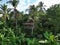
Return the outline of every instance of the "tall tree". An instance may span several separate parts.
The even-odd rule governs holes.
[[[17,18],[18,14],[17,13],[17,9],[16,8],[19,2],[19,0],[10,0],[6,2],[9,3],[14,7],[14,14],[16,25],[16,30],[17,28]]]
[[[37,6],[38,11],[44,11],[45,9],[46,4],[45,6],[43,2],[39,2],[39,4]]]
[[[36,5],[30,5],[29,9],[26,10],[29,12],[29,16],[30,20],[34,21],[33,22],[32,31],[31,32],[33,33],[31,33],[33,36],[34,29],[35,19],[37,11],[36,7],[34,6]]]
[[[56,35],[56,32],[59,32],[60,26],[60,4],[56,4],[54,5],[48,9],[47,9],[46,13],[47,11],[47,15],[48,19],[52,22],[50,23],[53,23],[55,27],[54,28],[52,31],[55,32]]]
[[[4,16],[2,17],[6,25],[6,20],[9,19],[9,13],[11,9],[7,8],[7,5],[3,4],[4,5],[0,5],[0,13]]]

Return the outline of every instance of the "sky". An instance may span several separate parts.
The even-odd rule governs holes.
[[[46,8],[48,8],[55,4],[59,4],[60,2],[60,0],[19,0],[20,1],[17,7],[17,10],[21,11],[25,11],[28,7],[29,9],[29,5],[33,5],[34,3],[35,6],[41,1],[45,4],[43,5],[46,5],[45,9]],[[2,0],[0,3],[0,4],[4,4],[8,1],[10,0]],[[9,4],[8,8],[12,8],[12,7],[9,3],[8,6]]]

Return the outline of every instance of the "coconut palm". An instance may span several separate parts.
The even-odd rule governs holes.
[[[19,0],[10,0],[6,2],[9,3],[14,7],[14,14],[16,26],[16,30],[17,28],[17,17],[18,13],[17,15],[17,9],[16,8],[19,2]]]
[[[1,17],[4,23],[5,28],[7,24],[7,20],[9,20],[9,13],[11,9],[7,8],[7,5],[3,4],[4,5],[0,5],[0,14],[2,14],[2,17]]]
[[[6,20],[9,19],[9,15],[10,9],[6,7],[8,6],[4,4],[2,5],[0,5],[0,14],[4,15],[2,17],[2,18],[6,25]]]
[[[10,0],[6,2],[9,3],[14,7],[15,10],[19,2],[19,0]]]
[[[29,14],[34,13],[32,12],[36,11],[35,5],[30,5],[29,9],[25,10],[30,12],[29,13]]]
[[[33,36],[34,28],[35,17],[37,10],[35,6],[36,5],[30,5],[29,9],[25,10],[28,11],[30,16],[29,15],[31,21],[32,19],[33,22],[32,31],[31,35],[32,34]]]
[[[37,10],[35,6],[36,5],[30,5],[29,9],[25,10],[28,11],[30,16],[32,17],[30,18],[34,18],[34,16]]]
[[[45,6],[43,2],[39,2],[38,6],[37,4],[37,9],[40,11],[42,11],[46,9],[43,7],[46,7],[46,4]]]

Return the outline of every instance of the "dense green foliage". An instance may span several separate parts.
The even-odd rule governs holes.
[[[14,8],[9,9],[11,8],[7,8],[7,5],[5,4],[1,5],[0,8],[0,14],[2,14],[2,16],[0,18],[0,45],[60,45],[60,4],[57,4],[52,6],[46,10],[44,6],[44,3],[40,2],[37,6],[33,5],[31,5],[29,9],[25,10],[28,11],[28,14],[24,14],[23,12],[19,12],[16,8],[19,2],[19,0],[9,0],[7,3],[11,4]]]

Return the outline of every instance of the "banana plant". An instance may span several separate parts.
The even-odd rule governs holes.
[[[57,40],[53,34],[52,33],[51,31],[50,33],[46,31],[44,34],[44,37],[48,40],[49,44],[54,45],[58,45],[60,43],[58,42],[57,41]]]

